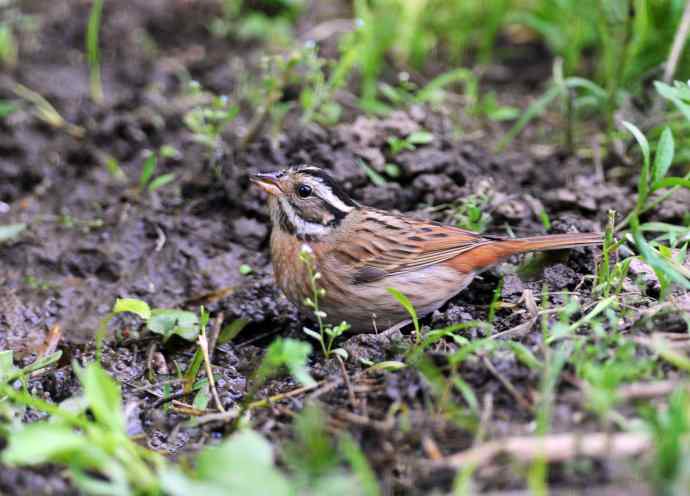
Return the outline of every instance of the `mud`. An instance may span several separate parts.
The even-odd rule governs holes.
[[[222,311],[226,324],[239,317],[250,322],[236,340],[215,350],[220,399],[227,408],[238,404],[246,391],[248,377],[258,364],[264,349],[274,336],[304,337],[298,313],[273,285],[268,255],[268,219],[263,196],[247,182],[249,173],[306,162],[328,169],[358,201],[380,208],[406,211],[443,221],[451,221],[449,212],[432,208],[481,192],[490,216],[487,232],[543,233],[540,212],[548,211],[554,232],[601,230],[608,208],[626,212],[634,200],[633,178],[605,182],[591,160],[568,154],[531,128],[502,155],[492,151],[505,129],[464,115],[465,133],[455,137],[451,116],[463,108],[438,112],[419,106],[385,118],[359,117],[334,127],[290,126],[276,137],[263,134],[243,152],[236,148],[235,127],[229,127],[215,163],[223,170],[220,178],[209,165],[208,150],[194,141],[182,122],[189,105],[181,80],[191,76],[209,90],[231,95],[240,83],[239,69],[256,63],[257,49],[253,44],[212,37],[207,26],[219,12],[217,2],[148,1],[106,2],[102,34],[105,104],[90,104],[87,68],[82,49],[88,9],[84,2],[20,1],[22,11],[35,14],[39,29],[20,34],[20,63],[0,78],[0,99],[16,99],[13,89],[18,82],[45,97],[68,122],[83,129],[83,138],[44,123],[28,103],[0,123],[0,201],[10,207],[0,215],[0,224],[23,222],[30,227],[18,240],[0,245],[0,348],[15,350],[19,363],[33,362],[51,327],[61,326],[63,359],[54,369],[30,380],[30,391],[57,403],[79,391],[70,363],[94,358],[93,334],[118,297],[137,297],[156,307],[197,309],[202,301],[213,316]],[[425,473],[420,462],[431,438],[445,455],[472,446],[473,434],[443,416],[429,412],[430,385],[414,369],[362,377],[362,361],[401,360],[412,338],[408,329],[387,338],[371,335],[348,337],[338,343],[350,351],[347,373],[361,378],[357,422],[341,412],[353,409],[337,363],[314,352],[311,365],[315,379],[337,377],[335,386],[317,397],[307,395],[255,413],[254,425],[278,444],[290,436],[290,419],[280,409],[299,410],[305,401],[317,401],[326,409],[335,427],[349,430],[362,446],[388,494],[406,494],[449,489],[453,473]],[[160,372],[151,383],[148,367],[152,347],[159,361],[157,371],[172,374],[174,360],[183,370],[195,351],[191,344],[175,341],[165,344],[139,327],[134,319],[119,318],[111,325],[102,363],[121,382],[126,403],[140,403],[128,423],[131,434],[143,434],[149,446],[174,456],[196,450],[219,437],[226,427],[216,422],[193,428],[182,425],[187,417],[165,411],[162,383],[174,377]],[[554,292],[553,303],[562,302],[562,291],[577,291],[587,306],[597,248],[561,254],[528,281],[516,276],[518,259],[488,272],[422,323],[431,328],[487,318],[493,292],[503,276],[502,300],[507,306],[497,312],[493,325],[498,333],[526,323],[528,314],[507,308],[522,308],[525,289],[539,295],[545,283]],[[465,361],[458,371],[480,399],[492,397],[494,416],[487,437],[521,434],[532,419],[480,360]],[[64,474],[53,467],[36,470],[1,468],[0,491],[4,494],[75,494]],[[630,476],[615,463],[589,466],[585,483],[577,467],[563,466],[549,475],[556,486],[577,488],[594,481],[604,484]],[[157,174],[176,173],[175,182],[152,193],[136,189],[145,154],[164,145],[176,148],[180,156],[159,159]],[[540,376],[516,362],[513,354],[496,354],[491,358],[494,369],[528,397],[538,387]],[[424,129],[435,135],[431,143],[393,157],[386,139]],[[521,480],[506,470],[485,469],[475,474],[482,489],[521,488]],[[361,158],[381,173],[386,163],[397,163],[401,176],[375,186],[357,162]],[[533,83],[518,80],[512,85],[488,81],[508,100],[525,94]],[[555,408],[554,430],[579,429],[567,404]],[[655,221],[674,221],[684,214],[681,197],[653,214]],[[271,381],[259,395],[290,391],[298,385],[284,377]],[[429,355],[440,361],[458,346],[450,340],[434,344]],[[535,352],[540,345],[540,330],[528,327],[520,340]],[[117,181],[104,167],[108,156],[117,160],[127,179]],[[387,418],[392,405],[405,405],[407,429],[399,429],[401,418]],[[249,275],[239,273],[242,263],[253,268]],[[467,338],[482,336],[480,329],[470,329]],[[618,164],[603,164],[604,172]]]

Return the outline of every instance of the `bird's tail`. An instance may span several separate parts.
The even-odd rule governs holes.
[[[480,245],[451,261],[455,268],[464,272],[477,272],[490,267],[516,254],[538,251],[554,250],[601,244],[603,240],[601,233],[570,233],[566,234],[545,235],[522,238],[491,241]]]

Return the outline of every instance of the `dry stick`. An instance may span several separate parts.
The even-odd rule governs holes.
[[[212,361],[217,342],[221,329],[224,318],[224,312],[219,312],[214,319],[210,328],[208,335],[209,361]]]
[[[208,379],[210,388],[215,402],[217,407],[220,412],[225,413],[225,409],[220,401],[217,390],[215,384],[215,380],[212,371],[210,360],[209,358],[208,343],[205,333],[201,333],[198,338],[198,343],[202,351],[203,355]]]
[[[690,32],[690,0],[687,0],[683,14],[677,30],[675,34],[673,42],[665,68],[663,77],[663,81],[667,84],[671,82],[684,48],[687,39]]]
[[[669,84],[672,80],[675,73],[688,37],[690,30],[690,0],[686,0],[686,5],[676,32],[674,38],[664,70],[663,79],[664,83]],[[652,116],[660,112],[663,102],[661,95],[657,94],[651,111],[650,113]]]
[[[269,397],[270,398],[255,401],[249,404],[247,408],[249,410],[256,408],[269,407],[272,403],[295,396],[302,394],[316,388],[321,385],[323,385],[325,381],[320,381],[311,385],[303,386],[287,392],[274,395]]]
[[[594,458],[611,457],[625,457],[637,455],[646,451],[652,447],[652,439],[647,433],[635,432],[629,432],[610,434],[599,432],[579,434],[568,433],[543,436],[519,436],[491,441],[476,447],[455,454],[433,463],[434,466],[459,468],[471,463],[476,464],[483,464],[489,462],[499,455],[507,454],[525,462],[539,458],[543,458],[550,462],[560,462],[569,460],[579,456],[585,456]]]
[[[339,363],[342,375],[348,391],[349,397],[350,402],[354,411],[357,405],[356,397],[355,396],[350,379],[342,359],[339,355],[335,355]]]
[[[522,407],[529,411],[533,411],[533,407],[516,389],[503,375],[499,373],[487,357],[483,356],[482,358],[483,362],[491,374],[499,380],[504,387]]]

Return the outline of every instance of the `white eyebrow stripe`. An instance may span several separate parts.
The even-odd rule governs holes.
[[[338,210],[344,213],[348,213],[355,208],[346,204],[331,191],[332,190],[322,183],[321,183],[318,189],[318,195],[325,201],[334,207]]]

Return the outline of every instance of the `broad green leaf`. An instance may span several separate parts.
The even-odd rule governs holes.
[[[106,372],[101,367],[97,362],[93,362],[83,369],[76,369],[83,387],[85,397],[94,415],[99,422],[115,433],[123,433],[125,430],[125,423],[122,411],[122,399],[119,384]]]
[[[162,335],[164,340],[168,340],[172,335],[177,335],[189,341],[195,340],[200,332],[198,316],[194,313],[189,311],[174,309],[155,309],[151,311],[151,315],[147,322],[147,327],[151,332]]]
[[[197,476],[199,480],[225,489],[225,494],[238,494],[250,496],[277,495],[291,495],[289,483],[279,470],[274,465],[272,448],[270,443],[257,433],[250,430],[238,432],[218,446],[206,448],[197,458]]]
[[[151,310],[148,304],[142,300],[131,298],[118,298],[115,303],[113,310],[114,315],[115,314],[126,312],[134,313],[143,319],[148,320],[151,316]]]
[[[173,496],[188,496],[192,495],[215,496],[228,496],[229,492],[222,484],[197,480],[190,478],[181,471],[168,466],[162,473],[160,477],[163,488],[166,494]]]
[[[86,438],[67,426],[51,423],[41,422],[27,425],[21,429],[10,433],[8,447],[2,452],[2,462],[17,465],[32,465],[63,460],[71,453],[82,451],[87,453],[90,449],[90,443]]]
[[[0,243],[13,240],[19,236],[27,227],[27,225],[23,223],[16,223],[18,224],[0,225]]]
[[[672,131],[668,126],[663,131],[661,135],[657,146],[653,168],[653,181],[656,183],[665,177],[672,163],[674,155],[674,143]]]

